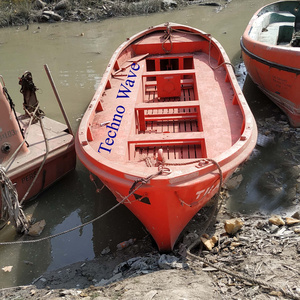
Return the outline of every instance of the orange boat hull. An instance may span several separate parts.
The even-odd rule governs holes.
[[[217,192],[222,181],[227,179],[238,166],[248,158],[256,144],[257,130],[254,118],[239,87],[229,60],[222,46],[207,34],[197,29],[179,24],[165,24],[152,27],[135,35],[122,44],[113,55],[100,84],[80,123],[75,144],[78,157],[91,173],[95,174],[111,191],[144,225],[156,242],[160,251],[170,251],[184,228],[191,219]]]
[[[299,1],[280,1],[265,6],[256,12],[250,21],[241,39],[242,56],[249,75],[255,84],[279,107],[280,107],[287,116],[292,126],[296,127],[300,127],[300,99],[299,95],[300,73],[300,62],[299,58],[300,52],[300,48],[291,46],[293,37],[292,33],[295,31],[296,21],[292,21],[299,15],[298,5]],[[290,28],[290,35],[286,34],[282,40],[280,37],[280,32],[287,28]],[[276,30],[278,26],[278,33]]]

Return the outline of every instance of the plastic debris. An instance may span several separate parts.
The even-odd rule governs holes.
[[[6,266],[1,269],[5,272],[11,272],[11,271],[13,267],[14,266]]]
[[[130,239],[127,241],[122,242],[117,245],[117,250],[121,250],[133,244],[135,244],[133,243],[137,240],[135,239]]]

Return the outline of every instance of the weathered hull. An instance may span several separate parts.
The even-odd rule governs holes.
[[[77,155],[81,162],[107,186],[120,202],[124,203],[144,225],[156,242],[160,251],[171,251],[179,235],[191,218],[217,193],[221,181],[227,179],[238,166],[248,158],[256,144],[257,132],[255,121],[239,87],[228,58],[224,50],[218,42],[202,31],[178,24],[157,25],[137,34],[121,45],[113,55],[98,89],[82,119],[75,142]],[[211,63],[217,68],[212,68]]]
[[[5,182],[8,177],[16,189],[18,201],[22,204],[36,196],[65,175],[74,169],[76,165],[75,140],[73,135],[69,133],[66,125],[46,117],[42,117],[40,122],[30,122],[30,117],[26,115],[20,115],[13,111],[1,84],[0,85],[0,104],[1,108],[0,115],[0,146],[1,150],[0,157],[0,167],[4,172],[6,178],[1,182],[3,191],[9,191],[9,186]],[[6,212],[9,206],[5,202],[0,193],[0,215],[3,214],[4,222],[7,217]]]
[[[300,127],[300,99],[299,95],[300,73],[300,48],[291,46],[293,37],[292,33],[297,29],[296,17],[300,14],[297,8],[299,1],[281,1],[265,6],[256,12],[250,21],[241,39],[241,46],[243,59],[249,75],[253,81],[274,103],[280,107],[287,116],[292,126],[296,127]],[[287,28],[291,31],[280,40],[280,32]],[[274,22],[270,19],[269,15],[273,16]],[[268,18],[268,22],[262,20]],[[267,26],[271,26],[269,30]]]

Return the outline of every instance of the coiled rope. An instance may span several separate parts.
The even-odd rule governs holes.
[[[164,52],[168,54],[168,53],[172,52],[173,47],[172,38],[172,33],[171,35],[172,28],[168,25],[167,24],[167,28],[163,37],[164,39],[164,41],[162,43],[162,48]],[[170,42],[170,50],[167,50],[165,47],[165,43],[169,40]]]

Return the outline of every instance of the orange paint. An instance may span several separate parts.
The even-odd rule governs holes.
[[[291,125],[295,127],[300,127],[300,99],[299,94],[300,76],[300,50],[299,46],[292,46],[298,43],[298,39],[293,36],[296,30],[297,21],[300,17],[299,1],[280,1],[265,6],[258,10],[251,19],[241,39],[242,54],[248,73],[252,79],[265,94],[277,105],[283,110],[289,119]]]
[[[220,182],[220,174],[215,164],[202,160],[208,158],[213,159],[222,169],[223,179],[227,179],[237,167],[248,158],[256,143],[257,133],[256,123],[236,80],[230,61],[221,45],[207,34],[197,29],[179,24],[166,24],[152,27],[135,35],[122,44],[113,55],[96,92],[82,119],[75,142],[77,154],[82,163],[106,185],[120,202],[127,197],[124,203],[144,225],[156,242],[160,251],[171,251],[180,233],[191,219],[211,198],[218,190]],[[162,167],[163,173],[153,177]],[[139,188],[128,197],[130,190]],[[142,184],[141,179],[151,178]],[[93,135],[92,141],[88,135]]]

